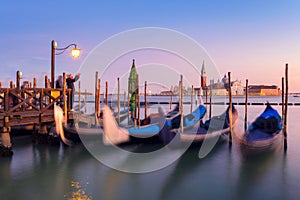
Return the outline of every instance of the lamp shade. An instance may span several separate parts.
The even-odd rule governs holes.
[[[73,58],[78,58],[80,55],[80,48],[75,47],[75,49],[74,47],[71,51],[71,54]]]

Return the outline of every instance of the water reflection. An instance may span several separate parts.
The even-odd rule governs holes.
[[[273,176],[277,178],[281,176],[276,169],[279,163],[279,158],[283,156],[279,151],[275,151],[271,152],[267,152],[269,153],[250,157],[246,157],[241,154],[240,166],[239,175],[239,179],[237,183],[236,191],[237,199],[252,199],[256,196],[255,192],[262,190],[265,190],[264,196],[260,196],[260,198],[269,199],[267,198],[273,197],[269,190],[268,186],[272,185],[274,180],[272,177],[270,181],[269,178]],[[275,174],[271,174],[275,172],[273,171],[277,172]]]

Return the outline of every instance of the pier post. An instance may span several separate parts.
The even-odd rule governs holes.
[[[285,82],[284,77],[282,77],[282,119],[284,122],[284,115],[285,103],[284,105],[285,98],[284,94],[285,94],[284,82],[284,80]]]
[[[228,72],[229,88],[229,121],[230,125],[229,136],[229,145],[231,148],[232,142],[232,98],[231,83],[231,72]]]
[[[120,101],[120,79],[118,76],[117,80],[118,84],[117,82],[118,86],[118,89],[117,87],[118,91],[117,97],[118,105],[118,124],[120,124],[120,106],[121,108]]]
[[[212,86],[213,82],[214,81],[210,80],[210,88],[209,86],[210,90],[210,97],[209,112],[209,119],[211,119],[212,111]]]
[[[41,124],[40,122],[37,136],[37,140],[39,144],[47,144],[48,142],[48,137],[46,124],[42,123]],[[40,120],[42,116],[40,114]]]
[[[184,99],[183,90],[183,75],[180,75],[180,89],[179,87],[180,93],[180,110],[181,118],[180,129],[182,134],[183,132],[183,126],[184,128],[183,119],[183,112],[184,114],[183,107],[183,97]]]
[[[5,156],[5,157],[13,155],[12,146],[10,138],[10,127],[1,127],[0,130],[0,156]],[[5,121],[7,119],[8,121],[8,117],[6,117],[5,117]]]
[[[105,98],[105,105],[108,106],[108,81],[106,81],[106,85]]]
[[[147,81],[145,81],[144,88],[144,102],[145,106],[144,104],[145,108],[145,120],[147,118],[148,112],[147,97]]]
[[[247,128],[247,124],[248,118],[247,120],[248,116],[248,79],[246,79],[245,95],[245,112],[244,125],[244,129],[246,132]]]
[[[194,91],[194,87],[192,84],[191,93],[191,106],[190,104],[191,108],[190,106],[190,112],[194,111],[193,110],[193,101]]]
[[[284,133],[283,131],[284,135],[284,151],[288,150],[287,149],[287,120],[288,104],[288,65],[286,62],[285,73],[285,101],[284,118]]]

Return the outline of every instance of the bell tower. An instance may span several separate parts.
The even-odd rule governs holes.
[[[204,63],[204,59],[203,62],[201,72],[201,88],[205,89],[207,87],[206,78],[206,71]]]

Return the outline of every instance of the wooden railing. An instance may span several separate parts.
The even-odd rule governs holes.
[[[0,127],[7,127],[21,125],[32,124],[36,124],[46,122],[54,122],[54,104],[59,105],[63,108],[64,99],[64,95],[63,89],[41,88],[26,88],[22,89],[16,88],[0,88]],[[67,111],[69,111],[70,107],[70,103],[65,100]],[[68,90],[66,94],[70,94],[70,90]]]

